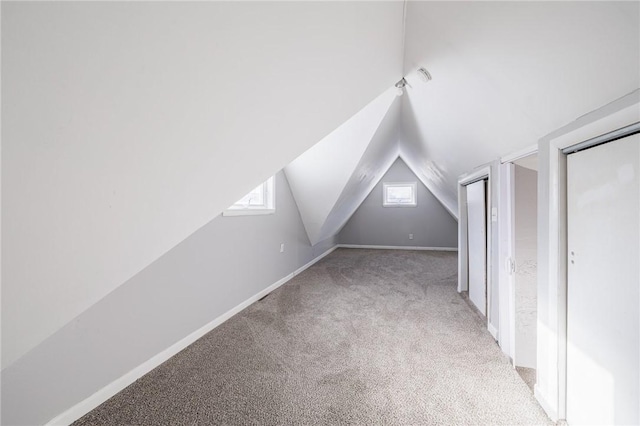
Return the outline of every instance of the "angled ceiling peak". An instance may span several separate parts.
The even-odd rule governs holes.
[[[383,93],[335,130],[284,168],[285,172],[298,207],[311,244],[315,244],[336,233],[342,225],[355,210],[351,204],[361,198],[357,195],[365,190],[364,198],[368,192],[367,187],[387,161],[388,157],[397,156],[396,132],[399,115],[399,105],[394,87]]]
[[[577,118],[636,90],[640,85],[640,2],[430,2],[406,1],[403,71],[408,86],[402,99],[402,118],[400,126],[400,149],[405,162],[452,214],[457,211],[457,179],[463,174],[506,154],[537,143],[543,137]],[[418,70],[425,66],[433,80],[423,84],[429,78]]]

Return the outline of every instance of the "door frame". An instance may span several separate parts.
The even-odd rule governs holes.
[[[486,221],[487,225],[486,232],[487,247],[486,262],[486,295],[487,299],[486,308],[486,315],[487,327],[489,331],[496,340],[498,339],[498,333],[491,323],[491,282],[492,267],[491,263],[492,237],[492,212],[493,212],[491,191],[492,175],[491,165],[487,164],[459,177],[458,182],[458,207],[459,211],[458,230],[458,292],[468,291],[468,269],[469,265],[468,248],[468,225],[467,202],[467,191],[466,186],[481,180],[488,180],[486,191],[486,203],[487,213]]]
[[[510,358],[511,363],[515,368],[515,314],[515,213],[515,162],[521,159],[538,154],[538,144],[534,144],[522,149],[501,157],[499,170],[500,180],[499,212],[500,220],[498,224],[499,242],[499,291],[500,303],[499,310],[500,346],[505,354]]]
[[[567,305],[567,155],[567,150],[580,145],[585,141],[602,136],[640,121],[640,91],[635,91],[585,116],[541,139],[539,145],[538,208],[538,307],[537,380],[534,390],[535,397],[553,421],[566,418],[566,389]]]

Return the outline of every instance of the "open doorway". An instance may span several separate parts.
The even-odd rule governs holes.
[[[486,317],[487,307],[487,199],[487,180],[483,179],[466,185],[467,203],[468,251],[469,255],[468,268],[468,295],[469,299],[482,316]]]
[[[537,152],[515,161],[514,160],[512,179],[513,185],[512,208],[513,215],[512,226],[512,249],[513,327],[513,350],[512,354],[513,364],[521,377],[533,392],[536,379],[537,312],[537,278],[538,274],[537,247],[537,226],[538,216],[537,183],[538,179]]]
[[[492,310],[498,306],[492,298],[498,294],[492,292],[492,274],[494,270],[492,266],[493,242],[493,226],[497,219],[497,209],[492,206],[494,191],[492,180],[492,169],[494,165],[488,164],[461,176],[458,181],[458,200],[459,204],[458,239],[458,292],[463,294],[467,293],[469,304],[485,318],[488,331],[498,341],[498,334],[497,313]]]

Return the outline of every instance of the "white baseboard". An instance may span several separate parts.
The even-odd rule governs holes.
[[[112,397],[135,381],[155,368],[215,328],[253,303],[264,297],[338,248],[337,244],[306,264],[271,285],[218,317],[212,321],[185,337],[101,389],[48,422],[47,425],[69,425]]]
[[[367,249],[373,249],[396,250],[415,250],[438,251],[458,251],[458,248],[448,247],[430,247],[408,246],[396,246],[374,245],[365,245],[343,244],[338,244],[337,247],[344,248]]]
[[[338,243],[332,247],[306,264],[299,268],[293,272],[293,276],[295,276],[299,274],[313,265],[331,253],[339,247]]]
[[[558,420],[557,410],[556,410],[550,405],[546,399],[539,390],[538,386],[536,383],[534,386],[534,395],[536,399],[540,405],[549,417],[553,422],[557,422]]]
[[[498,340],[498,331],[495,326],[494,326],[490,323],[488,323],[488,330],[492,336],[493,336],[496,341]]]

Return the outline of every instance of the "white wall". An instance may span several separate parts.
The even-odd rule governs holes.
[[[2,3],[2,115],[3,129],[2,182],[3,255],[2,286],[2,368],[9,366],[65,324],[93,305],[221,212],[235,200],[316,143],[399,79],[401,72],[402,3],[327,2],[323,3],[203,3],[82,3]]]

